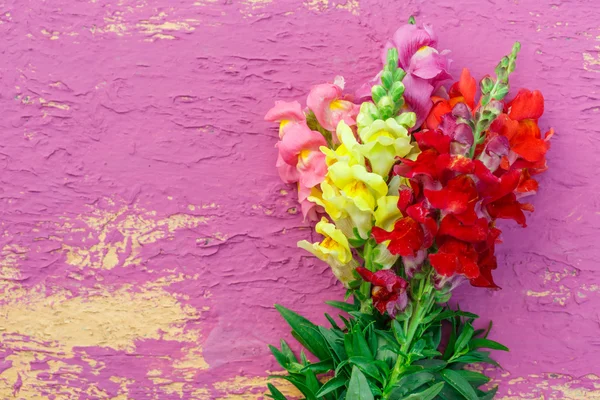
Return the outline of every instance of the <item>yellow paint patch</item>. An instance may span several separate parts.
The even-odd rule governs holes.
[[[47,297],[42,289],[30,290],[25,297],[0,306],[0,315],[5,322],[1,331],[8,333],[34,337],[43,342],[59,343],[64,352],[70,353],[74,347],[100,346],[131,352],[135,351],[135,341],[141,339],[164,339],[186,341],[185,328],[188,321],[198,318],[198,312],[188,307],[183,307],[172,294],[157,288],[134,293],[130,287],[123,287],[111,293],[106,289],[80,297],[71,297],[65,292]],[[199,339],[195,333],[191,339]]]
[[[134,354],[137,340],[152,339],[182,342],[183,358],[172,360],[172,366],[191,382],[197,371],[208,367],[202,356],[202,350],[199,344],[201,337],[199,330],[189,328],[191,322],[197,322],[201,312],[190,306],[179,303],[177,295],[165,291],[163,287],[177,281],[199,278],[181,274],[166,277],[134,289],[130,284],[115,289],[107,287],[92,289],[83,295],[74,297],[67,291],[45,296],[46,289],[42,287],[19,291],[6,297],[7,303],[0,306],[0,319],[5,321],[0,328],[0,338],[4,347],[15,351],[6,359],[13,365],[0,374],[0,398],[12,398],[13,386],[20,380],[22,384],[18,398],[37,399],[42,391],[53,393],[69,394],[69,398],[77,398],[81,395],[86,398],[108,398],[107,394],[97,388],[93,382],[81,382],[77,385],[65,385],[52,381],[52,374],[57,374],[71,382],[81,381],[81,367],[70,363],[69,359],[76,358],[89,364],[94,375],[104,368],[102,361],[92,359],[85,354],[85,347],[101,346]],[[182,394],[184,382],[174,382],[164,377],[159,389],[163,392]],[[126,399],[126,385],[133,383],[121,377],[111,377],[112,382],[120,382],[123,391],[117,398]],[[48,363],[46,369],[31,369],[32,362]],[[50,378],[39,379],[40,373],[50,374]]]
[[[8,287],[12,287],[21,277],[19,266],[20,261],[25,260],[28,249],[15,244],[6,244],[0,252],[0,289],[5,289]]]
[[[318,12],[322,12],[326,10],[327,10],[329,4],[328,0],[308,0],[303,3],[306,8],[312,11]]]
[[[594,55],[590,53],[584,51],[583,56],[583,67],[586,71],[595,72],[600,72],[600,56],[599,52]]]
[[[360,6],[358,0],[348,0],[335,4],[330,4],[329,0],[307,0],[302,4],[308,9],[315,12],[324,12],[331,8],[332,9],[336,9],[345,10],[349,12],[354,15],[358,16],[360,11]]]
[[[140,23],[136,24],[136,26],[142,33],[150,35],[163,35],[167,32],[178,31],[190,32],[196,29],[190,24],[197,22],[197,20],[189,19],[182,21],[171,21],[159,22],[155,19],[151,19],[149,20],[145,20]],[[170,38],[174,38],[174,37],[169,34]]]
[[[164,239],[171,239],[176,231],[183,229],[192,229],[208,222],[209,218],[187,214],[174,214],[164,219],[156,219],[156,212],[144,210],[136,206],[132,207],[124,206],[116,212],[97,209],[93,209],[90,214],[79,216],[73,219],[65,217],[59,231],[63,234],[71,234],[76,231],[83,232],[85,236],[80,244],[75,245],[62,243],[62,250],[66,255],[66,263],[84,269],[88,268],[99,269],[112,269],[120,265],[125,267],[142,263],[138,257],[143,247]],[[121,240],[111,242],[107,239],[114,233],[120,234]],[[75,222],[83,222],[86,227],[75,229]],[[89,240],[95,243],[86,246],[85,242]],[[59,237],[55,239],[61,241]]]
[[[352,14],[358,17],[360,8],[359,6],[359,2],[356,0],[349,0],[344,4],[340,4],[336,5],[336,8],[341,9],[347,10],[348,11]]]

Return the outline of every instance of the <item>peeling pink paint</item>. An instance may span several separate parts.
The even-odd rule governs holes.
[[[379,70],[379,51],[386,38],[411,15],[436,27],[443,48],[452,49],[453,73],[468,65],[477,78],[489,72],[516,39],[524,44],[511,85],[541,90],[546,98],[546,112],[540,126],[556,128],[548,164],[527,230],[506,223],[503,244],[499,248],[498,293],[463,286],[456,297],[462,306],[494,321],[494,338],[510,346],[512,353],[496,355],[505,369],[494,372],[502,395],[518,398],[599,398],[599,273],[600,183],[598,176],[600,105],[600,32],[595,1],[391,1],[191,0],[57,1],[6,0],[0,4],[0,107],[1,223],[0,310],[0,393],[26,399],[33,392],[48,398],[208,399],[243,393],[260,398],[265,380],[251,380],[278,369],[266,346],[290,334],[272,306],[279,302],[323,323],[324,300],[343,297],[327,267],[296,247],[296,242],[314,235],[299,215],[294,188],[280,183],[275,168],[277,132],[261,119],[275,99],[304,99],[310,86],[343,75],[352,90]]]

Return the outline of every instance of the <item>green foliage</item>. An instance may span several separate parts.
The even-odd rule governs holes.
[[[350,317],[339,316],[341,323],[326,315],[332,327],[317,326],[303,317],[284,307],[277,305],[277,309],[292,328],[292,335],[317,358],[311,362],[302,352],[299,360],[286,342],[282,340],[279,347],[269,346],[276,360],[288,373],[284,376],[277,375],[270,378],[284,379],[293,384],[307,400],[367,400],[384,399],[388,400],[467,399],[492,399],[495,392],[479,390],[490,380],[485,375],[464,368],[469,364],[481,362],[497,365],[489,356],[489,352],[479,349],[508,350],[504,346],[487,338],[488,330],[474,330],[473,323],[478,315],[437,305],[431,306],[425,316],[420,314],[418,305],[408,319],[392,319],[376,314],[360,312],[360,302],[355,299],[354,304],[335,301],[327,303],[346,313]],[[450,326],[448,343],[443,354],[440,347],[443,323]],[[281,400],[286,398],[273,385],[269,384],[270,398]],[[417,320],[416,327],[410,323]]]

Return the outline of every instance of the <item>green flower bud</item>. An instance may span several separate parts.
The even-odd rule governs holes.
[[[480,81],[480,86],[482,94],[489,94],[492,89],[494,85],[494,81],[490,76],[486,76]]]
[[[509,91],[509,87],[508,83],[500,83],[496,88],[495,92],[492,94],[494,99],[497,100],[501,100],[505,98]]]
[[[393,73],[387,70],[382,73],[381,80],[384,87],[384,88],[389,89],[390,89],[393,83]]]
[[[395,47],[389,49],[387,55],[387,66],[390,71],[394,71],[397,68],[398,64],[398,52],[396,48]]]
[[[391,97],[389,96],[383,96],[377,103],[377,108],[379,109],[381,118],[385,120],[385,119],[389,118],[393,115],[394,111],[394,103]]]
[[[377,103],[383,96],[387,95],[387,91],[380,85],[376,85],[372,87],[371,92],[373,100],[373,101]]]
[[[394,81],[402,81],[406,75],[406,73],[402,68],[398,68],[393,74]]]
[[[394,103],[398,103],[402,97],[404,93],[405,89],[405,87],[403,83],[399,81],[395,81],[397,82],[394,82],[390,90],[390,96],[391,96]]]

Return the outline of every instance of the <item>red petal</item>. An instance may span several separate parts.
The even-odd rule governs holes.
[[[410,206],[406,209],[406,214],[415,220],[420,223],[424,223],[426,217],[430,214],[430,210],[424,206],[424,200],[418,203]]]
[[[447,100],[437,97],[432,98],[434,104],[430,112],[425,121],[424,126],[429,129],[434,130],[438,127],[441,122],[442,116],[448,113],[452,110],[450,105]]]
[[[462,71],[459,81],[453,84],[449,91],[449,96],[452,98],[459,97],[463,97],[465,103],[472,109],[474,109],[475,103],[475,97],[477,89],[476,81],[471,75],[468,69],[464,68]]]
[[[480,270],[480,275],[469,282],[476,287],[482,287],[496,289],[500,289],[495,283],[492,276],[492,270],[497,269],[497,261],[495,256],[492,251],[485,251],[487,252],[481,253],[478,261],[478,265]]]
[[[461,175],[450,180],[445,188],[437,191],[431,190],[424,190],[425,197],[428,199],[432,206],[449,213],[459,214],[464,212],[471,208],[477,200],[478,196],[473,180],[469,177],[465,175]]]
[[[497,184],[499,183],[499,178],[494,175],[483,163],[483,162],[479,160],[474,160],[474,173],[477,178],[484,183],[488,185]]]
[[[394,236],[394,232],[388,232],[385,230],[376,226],[372,228],[372,232],[371,232],[373,237],[377,243],[381,243],[387,240],[391,240]]]
[[[357,267],[356,270],[362,278],[364,280],[370,283],[373,275],[373,273],[367,269],[363,267]]]
[[[402,174],[403,171],[397,171],[400,175],[411,178],[417,175],[422,174],[430,177],[433,179],[437,179],[437,171],[436,167],[435,162],[438,156],[438,152],[434,149],[430,149],[422,152],[418,156],[416,161],[402,160],[405,165],[409,166],[408,172]]]
[[[520,178],[519,183],[516,189],[516,192],[521,193],[525,193],[536,192],[538,189],[538,182],[534,179],[532,179],[528,169],[523,169]]]
[[[438,231],[438,225],[435,219],[431,217],[427,217],[423,223],[424,229],[424,240],[423,247],[428,248],[432,246],[434,242],[435,237]]]
[[[543,159],[549,147],[549,143],[542,139],[541,138],[541,133],[536,123],[531,120],[526,120],[519,123],[519,127],[517,132],[510,141],[511,150],[518,154],[526,160],[532,162],[536,162]]]
[[[526,89],[521,89],[517,95],[508,105],[510,118],[514,120],[521,121],[525,119],[531,119],[536,120],[540,118],[544,111],[544,99],[542,93],[536,90],[532,92]]]
[[[401,186],[399,192],[399,199],[397,205],[399,210],[403,213],[405,213],[406,209],[411,202],[412,202],[413,196],[412,191],[409,187],[405,186]]]
[[[459,268],[457,272],[465,276],[470,279],[477,278],[480,274],[479,268],[477,262],[473,260],[466,256],[461,255],[458,257],[459,263]]]
[[[421,150],[425,150],[433,148],[437,150],[441,154],[449,152],[450,147],[451,137],[443,134],[441,131],[427,130],[414,133],[414,136]]]
[[[370,281],[374,285],[383,287],[389,292],[396,291],[398,292],[406,288],[407,284],[405,280],[398,276],[391,270],[381,270],[372,274]]]
[[[458,268],[458,258],[455,254],[439,253],[434,254],[429,254],[429,261],[431,265],[436,271],[440,275],[448,277],[454,275]]]
[[[473,278],[479,276],[479,269],[477,263],[478,256],[472,245],[453,239],[448,239],[440,246],[438,253],[429,255],[430,263],[440,275],[447,276],[451,276],[455,273],[463,274],[469,278]]]
[[[517,133],[519,124],[518,121],[515,121],[509,118],[507,114],[500,114],[494,121],[490,127],[491,131],[496,132],[506,137],[511,140],[513,136]]]
[[[423,230],[419,223],[410,217],[405,217],[396,222],[394,229],[391,233],[377,227],[373,227],[372,234],[378,244],[386,240],[391,240],[388,246],[388,250],[394,255],[409,256],[414,256],[415,252],[422,247],[424,235]]]
[[[487,219],[483,218],[478,219],[474,224],[469,225],[461,223],[456,217],[450,214],[442,219],[439,230],[438,235],[443,235],[450,236],[463,241],[471,243],[485,240],[488,236],[488,223]]]
[[[496,183],[485,185],[481,185],[480,189],[482,197],[483,197],[486,204],[501,198],[512,192],[516,189],[520,179],[521,171],[515,169],[509,171],[502,175]]]
[[[460,173],[467,174],[472,173],[474,167],[473,160],[467,157],[460,155],[441,154],[436,161],[436,167],[438,170],[438,175],[441,175],[444,170],[447,170]]]
[[[523,208],[528,209],[530,205],[523,205],[517,201],[514,193],[510,193],[505,196],[487,205],[487,210],[492,218],[511,219],[515,220],[519,224],[526,228],[526,218],[522,210]]]

